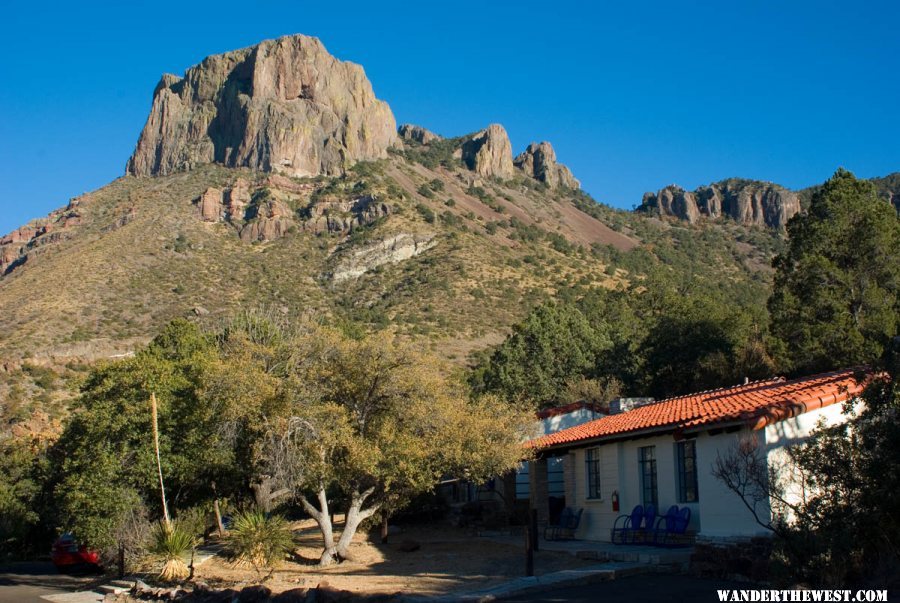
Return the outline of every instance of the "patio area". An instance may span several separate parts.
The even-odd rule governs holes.
[[[675,548],[663,548],[640,544],[631,544],[619,545],[606,542],[574,539],[570,540],[545,540],[542,536],[538,543],[539,550],[561,552],[567,553],[579,559],[603,562],[615,561],[620,562],[635,562],[649,565],[661,570],[682,571],[688,568],[694,547],[690,546]],[[506,532],[482,532],[478,534],[479,538],[512,545],[525,546],[524,530],[519,529]]]

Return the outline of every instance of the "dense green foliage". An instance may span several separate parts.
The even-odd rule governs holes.
[[[146,508],[161,510],[150,419],[149,393],[155,392],[160,403],[159,414],[161,457],[172,504],[180,508],[186,508],[210,496],[213,480],[222,488],[235,483],[232,451],[219,436],[217,408],[200,399],[201,382],[211,369],[215,356],[215,343],[194,325],[185,321],[175,321],[146,348],[132,358],[97,369],[89,377],[80,401],[82,408],[73,415],[61,437],[49,453],[53,470],[51,484],[59,525],[66,526],[80,539],[100,547],[111,546],[118,530],[135,504],[143,504]]]
[[[769,303],[772,331],[780,344],[779,350],[785,365],[797,373],[806,373],[861,364],[880,357],[900,323],[900,222],[894,209],[877,195],[875,188],[871,183],[857,179],[846,170],[839,170],[813,197],[807,214],[796,217],[788,224],[789,248],[775,259],[776,273],[774,291]]]
[[[291,326],[262,313],[244,313],[219,331],[205,331],[192,322],[177,319],[134,357],[95,368],[84,385],[78,407],[51,448],[9,447],[0,479],[0,524],[7,547],[20,546],[38,529],[69,531],[82,543],[112,553],[119,545],[129,549],[148,545],[164,558],[166,579],[182,578],[181,546],[205,530],[210,502],[224,499],[239,505],[252,501],[265,513],[277,504],[304,502],[310,493],[323,505],[318,516],[327,543],[332,537],[329,508],[351,501],[340,544],[330,544],[329,556],[343,555],[356,527],[351,520],[376,512],[390,514],[419,493],[430,491],[444,474],[487,477],[515,466],[521,458],[520,436],[529,417],[494,397],[471,401],[457,381],[447,378],[434,359],[399,344],[385,333],[368,337],[307,323]],[[270,565],[284,543],[282,524],[250,514],[240,526],[241,548],[255,565]],[[158,400],[160,461],[170,512],[177,520],[150,534],[150,522],[164,520],[149,400],[152,392]]]
[[[511,398],[523,398],[541,406],[551,406],[561,402],[560,395],[574,379],[618,380],[625,395],[664,397],[735,383],[744,378],[759,378],[771,374],[773,367],[762,340],[763,317],[758,312],[698,292],[684,293],[663,282],[646,281],[638,289],[615,291],[594,288],[568,303],[551,302],[537,307],[489,357],[484,357],[472,375],[471,381],[476,390],[495,391]]]

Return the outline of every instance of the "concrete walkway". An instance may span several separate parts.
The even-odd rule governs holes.
[[[493,587],[467,592],[461,592],[440,596],[409,596],[401,598],[402,603],[420,603],[431,602],[448,603],[452,602],[485,603],[510,597],[535,593],[566,587],[590,585],[650,571],[652,567],[644,563],[626,562],[610,562],[595,566],[549,573],[541,576],[517,578]]]
[[[580,540],[566,540],[548,541],[541,538],[538,544],[539,550],[564,552],[581,559],[603,562],[630,562],[650,565],[656,570],[662,571],[671,570],[682,571],[688,568],[694,547],[672,548],[664,548],[645,545],[617,545],[607,542]],[[483,533],[480,537],[493,541],[516,546],[522,546],[524,535],[496,533]]]
[[[580,559],[600,561],[599,565],[549,573],[541,576],[517,578],[489,588],[468,592],[460,592],[439,597],[422,597],[412,596],[401,599],[405,603],[423,603],[427,601],[449,602],[453,601],[476,602],[481,603],[572,587],[584,586],[644,573],[677,572],[687,570],[693,548],[668,549],[642,545],[614,545],[610,543],[577,540],[559,541],[547,541],[540,539],[539,550],[566,553]],[[480,534],[480,538],[514,546],[522,546],[523,534],[492,532]]]

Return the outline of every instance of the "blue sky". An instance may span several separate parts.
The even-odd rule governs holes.
[[[674,182],[690,187],[731,176],[765,179],[800,188],[824,180],[840,165],[868,178],[900,170],[900,35],[900,2],[613,2],[354,2],[258,1],[180,2],[7,2],[0,25],[0,232],[5,232],[121,175],[149,110],[153,88],[163,72],[181,73],[204,57],[289,33],[317,35],[335,56],[363,64],[378,96],[390,104],[399,123],[414,122],[446,135],[459,135],[498,121],[508,129],[516,153],[533,140],[550,140],[592,196],[603,202],[628,209],[639,202],[643,192]]]

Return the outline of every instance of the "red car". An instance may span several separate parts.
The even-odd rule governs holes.
[[[74,567],[99,566],[100,556],[98,552],[77,543],[73,536],[67,533],[62,535],[53,543],[51,551],[51,560],[58,569],[69,569]]]

